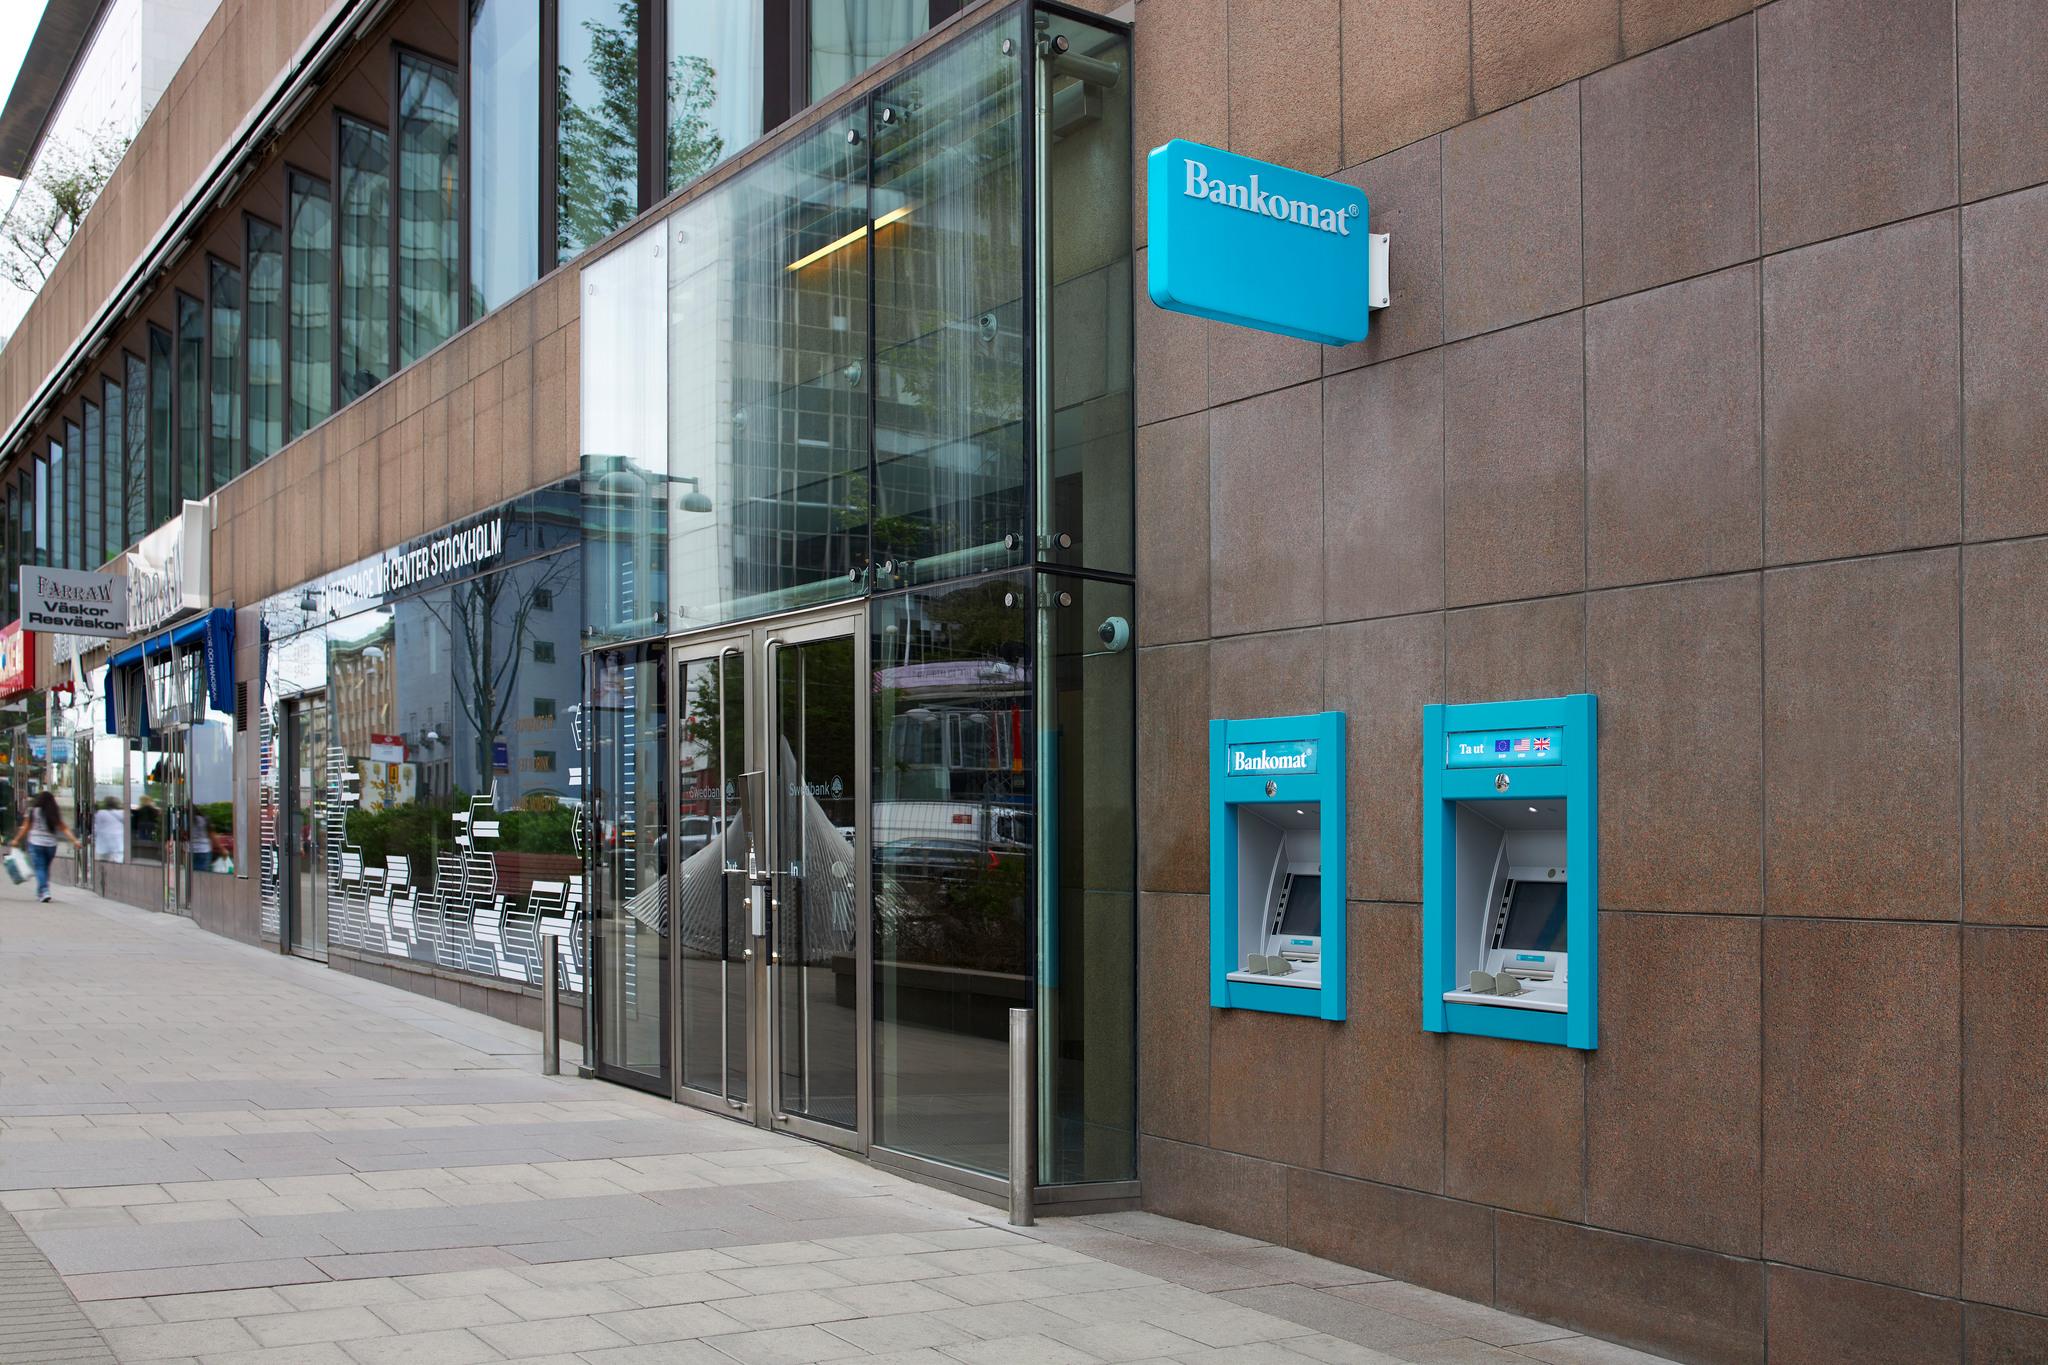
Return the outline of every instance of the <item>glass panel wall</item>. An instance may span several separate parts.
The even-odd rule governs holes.
[[[207,492],[205,447],[202,442],[203,378],[207,350],[205,309],[199,300],[179,292],[176,298],[177,339],[177,380],[176,443],[179,496],[186,500],[203,498]]]
[[[127,476],[127,453],[126,442],[127,420],[124,388],[116,379],[103,377],[102,388],[104,430],[104,478],[103,511],[107,558],[119,553],[130,543],[126,530],[125,507]]]
[[[134,544],[147,531],[149,461],[150,397],[149,373],[144,361],[133,353],[124,353],[127,404],[126,451],[123,492],[124,512],[124,544]]]
[[[53,438],[49,445],[48,466],[51,492],[50,507],[52,513],[49,542],[49,566],[65,568],[72,567],[71,550],[72,529],[76,524],[76,517],[70,507],[72,485],[70,478],[71,466],[67,459],[65,443]]]
[[[747,821],[753,794],[742,790],[750,679],[744,650],[732,649],[681,663],[676,681],[675,724],[678,953],[680,957],[681,1079],[684,1086],[741,1103],[749,1099],[748,910],[745,872],[754,838]]]
[[[329,188],[322,182],[295,173],[289,176],[289,292],[290,438],[294,439],[329,416],[333,402],[333,211]]]
[[[541,6],[532,0],[485,0],[472,6],[469,60],[471,189],[469,195],[471,316],[482,316],[537,280],[539,271]]]
[[[998,1176],[1008,1168],[1007,1010],[1031,1001],[1030,917],[1034,829],[1029,577],[1008,575],[877,599],[871,609],[874,712],[872,738],[872,904],[875,968],[875,1143]]]
[[[400,53],[398,65],[397,119],[398,307],[398,365],[407,366],[436,347],[459,328],[460,206],[458,197],[460,109],[456,74],[452,69],[409,53]]]
[[[808,0],[808,54],[809,98],[815,102],[920,36],[929,25],[930,0]]]
[[[339,162],[338,185],[340,296],[340,402],[346,404],[368,392],[389,375],[391,350],[391,249],[390,142],[386,132],[346,116],[339,120]]]
[[[211,312],[209,385],[210,393],[209,443],[211,460],[210,488],[226,483],[241,471],[242,405],[241,399],[242,279],[240,272],[218,259],[209,259],[209,293]]]
[[[245,222],[248,277],[247,314],[247,460],[251,466],[276,451],[284,443],[284,308],[285,262],[283,233],[275,226],[252,217]]]
[[[1129,36],[1062,17],[1054,27],[1069,43],[1068,57],[1041,66],[1040,136],[1048,285],[1042,328],[1044,388],[1040,414],[1046,458],[1041,469],[1039,517],[1042,558],[1059,564],[1124,575],[1134,572],[1132,351],[1131,99]]]
[[[104,561],[102,508],[104,476],[101,409],[94,403],[82,403],[81,517],[79,532],[82,547],[80,568],[98,568]]]
[[[639,0],[557,0],[556,260],[564,262],[625,224],[638,209],[639,49]]]
[[[170,518],[177,496],[177,472],[173,431],[174,389],[173,347],[170,334],[153,326],[149,330],[148,387],[149,391],[149,527],[159,526]]]
[[[1000,47],[1019,38],[1015,20],[988,24],[877,92],[873,156],[875,383],[877,497],[874,552],[880,586],[955,577],[981,569],[1026,562],[1031,465],[1025,442],[1026,381],[1022,287],[1025,250],[1022,63]]]
[[[765,95],[762,70],[764,6],[748,3],[704,5],[703,0],[667,0],[666,108],[666,185],[672,191],[693,180],[761,135]]]
[[[671,904],[664,860],[668,852],[666,652],[656,646],[592,656],[590,783],[585,797],[591,804],[596,841],[591,860],[596,960],[607,984],[597,1025],[599,1066],[665,1087],[669,1074],[668,974]]]
[[[582,273],[581,372],[582,503],[587,570],[584,576],[586,630],[599,641],[661,636],[667,630],[670,551],[668,510],[673,495],[668,470],[667,352],[671,328],[664,308],[667,252],[663,231],[653,228],[616,249]],[[682,515],[692,515],[694,487],[684,483]]]
[[[694,321],[671,332],[669,441],[671,479],[677,486],[671,592],[676,624],[685,627],[839,599],[860,592],[867,553],[869,437],[867,366],[868,229],[864,150],[834,121],[753,168],[729,186],[682,209],[669,222],[668,315]]]

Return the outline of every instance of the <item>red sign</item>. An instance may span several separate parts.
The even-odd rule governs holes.
[[[0,698],[10,698],[35,690],[35,635],[22,629],[18,620],[0,628]]]

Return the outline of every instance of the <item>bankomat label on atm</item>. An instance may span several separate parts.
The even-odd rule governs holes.
[[[1563,729],[1555,727],[1519,730],[1452,733],[1446,737],[1448,767],[1496,767],[1504,765],[1554,765],[1562,762]]]
[[[1227,750],[1227,776],[1314,775],[1317,771],[1317,743],[1313,740],[1299,740],[1233,744]]]

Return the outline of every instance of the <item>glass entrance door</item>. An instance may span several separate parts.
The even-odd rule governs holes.
[[[666,862],[669,835],[665,747],[668,722],[665,649],[658,645],[595,655],[591,658],[591,762],[587,796],[592,805],[593,955],[598,964],[594,1066],[601,1076],[666,1094],[672,1086],[670,950],[673,908]]]
[[[289,943],[294,953],[325,959],[326,953],[326,871],[324,863],[328,839],[323,817],[328,808],[327,792],[329,722],[325,694],[310,694],[290,703],[286,719],[282,802],[286,823],[283,844],[286,865],[283,884]]]
[[[868,1028],[866,753],[862,679],[867,636],[862,615],[842,614],[685,642],[673,655],[674,863],[682,1099],[857,1150],[866,1144]]]

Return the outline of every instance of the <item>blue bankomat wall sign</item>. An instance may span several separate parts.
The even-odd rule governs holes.
[[[1153,302],[1163,308],[1334,346],[1364,340],[1369,330],[1371,255],[1368,199],[1358,187],[1176,138],[1148,153],[1148,289]]]
[[[1475,1034],[1592,1049],[1597,1045],[1598,916],[1597,701],[1591,694],[1540,699],[1423,707],[1423,1026],[1426,1031]]]
[[[1345,1017],[1345,716],[1337,711],[1309,715],[1210,722],[1211,786],[1211,1004],[1217,1008],[1256,1010],[1338,1020]]]

